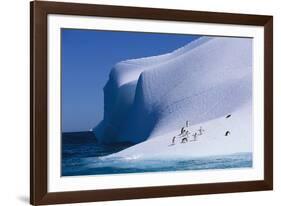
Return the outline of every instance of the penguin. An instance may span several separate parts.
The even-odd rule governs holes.
[[[230,131],[227,131],[225,134],[225,136],[229,136],[230,135]]]

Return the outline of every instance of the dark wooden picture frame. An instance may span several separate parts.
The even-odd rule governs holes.
[[[131,199],[176,196],[236,192],[271,190],[273,189],[273,17],[269,16],[238,14],[206,12],[160,9],[112,6],[52,2],[44,2],[36,1],[31,3],[30,8],[30,46],[31,50],[30,61],[31,66],[30,79],[30,116],[31,120],[30,125],[30,203],[36,205],[48,204],[69,203]],[[264,27],[264,180],[256,181],[233,182],[201,184],[146,187],[115,189],[109,189],[86,191],[63,192],[49,193],[47,187],[47,97],[47,14],[56,14],[109,17],[162,20],[213,23],[241,25],[255,25]]]

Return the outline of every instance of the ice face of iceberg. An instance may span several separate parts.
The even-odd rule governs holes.
[[[129,142],[138,143],[146,140],[178,129],[189,119],[190,125],[211,120],[232,112],[247,102],[251,101],[252,91],[252,40],[248,38],[214,37],[202,37],[170,53],[162,55],[137,59],[127,60],[116,64],[109,75],[109,79],[104,88],[104,118],[98,126],[93,129],[93,131],[100,142],[104,143]]]

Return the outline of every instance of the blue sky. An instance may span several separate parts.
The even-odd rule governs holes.
[[[109,73],[111,69],[117,62],[128,59],[157,55],[169,52],[181,47],[199,36],[170,34],[163,34],[131,32],[104,31],[88,30],[62,29],[61,33],[62,43],[62,117],[62,132],[86,131],[95,126],[103,119],[103,88],[108,78]]]

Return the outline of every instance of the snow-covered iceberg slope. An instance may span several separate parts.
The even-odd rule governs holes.
[[[191,159],[210,156],[214,156],[227,155],[241,153],[248,153],[252,152],[252,138],[251,140],[252,133],[251,126],[252,122],[251,117],[251,107],[250,102],[248,102],[232,113],[230,118],[222,117],[191,126],[189,131],[194,134],[201,127],[204,131],[202,135],[196,137],[197,141],[192,141],[193,137],[191,135],[190,141],[185,143],[181,143],[181,139],[176,139],[175,143],[172,145],[172,137],[180,133],[178,130],[163,134],[155,137],[119,152],[102,158],[131,160],[140,159]],[[225,135],[227,131],[231,131],[229,135]]]
[[[124,61],[116,64],[109,75],[109,79],[104,88],[104,118],[97,127],[92,129],[100,143],[107,143],[126,142],[141,143],[114,155],[142,156],[149,155],[177,154],[188,153],[192,156],[195,154],[210,155],[251,151],[251,132],[252,126],[251,118],[252,102],[252,40],[248,38],[210,37],[202,37],[168,54]],[[205,130],[205,134],[198,137],[198,141],[183,144],[178,142],[173,146],[169,146],[174,135],[178,134],[181,128],[187,120],[191,123],[190,129],[195,131],[201,125]],[[229,129],[231,133],[228,137],[224,135]],[[228,114],[232,114],[231,118],[224,118]]]

